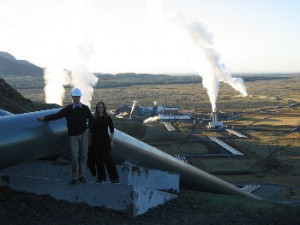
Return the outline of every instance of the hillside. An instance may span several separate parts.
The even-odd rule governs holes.
[[[197,165],[205,171],[217,175],[232,183],[240,183],[243,179],[249,182],[266,183],[268,188],[265,192],[270,196],[274,193],[269,187],[275,182],[293,185],[287,192],[283,191],[280,196],[283,203],[270,201],[270,197],[265,201],[258,201],[240,197],[198,192],[181,189],[178,198],[166,204],[152,210],[143,215],[136,218],[131,218],[127,215],[100,207],[91,207],[84,203],[76,204],[55,200],[47,196],[42,196],[10,190],[4,187],[0,188],[0,224],[58,224],[80,224],[84,225],[99,224],[141,224],[145,225],[164,224],[182,225],[187,224],[221,224],[225,225],[236,224],[288,224],[293,225],[299,224],[300,218],[300,208],[296,198],[299,192],[299,164],[296,158],[299,151],[299,145],[285,147],[285,141],[296,140],[298,144],[299,137],[297,133],[281,131],[274,133],[270,131],[243,130],[252,138],[246,139],[226,138],[238,147],[250,157],[237,159],[232,157],[221,158],[205,158],[193,159],[192,164]],[[40,93],[35,89],[31,92],[27,89],[19,89],[15,90],[4,80],[0,78],[0,108],[16,113],[36,110],[48,106],[42,103],[38,103],[31,93],[35,92],[40,98]],[[140,125],[136,123],[115,120],[115,126],[119,129],[146,142],[155,144],[165,141],[175,141],[171,138],[179,139],[180,133],[172,134],[164,132],[154,125]],[[230,122],[236,127],[249,126],[254,123],[265,123],[269,120],[274,123],[287,124],[287,120],[294,119],[290,114],[285,114],[290,111],[298,118],[298,110],[287,106],[285,100],[272,101],[268,104],[280,105],[283,115],[272,113],[278,108],[270,108],[270,114],[257,112],[245,113],[243,117]],[[298,100],[298,86],[294,79],[285,79],[284,85],[290,84],[288,89],[277,79],[270,85],[271,79],[266,83],[247,83],[250,89],[254,87],[261,92],[254,91],[257,95],[255,102],[261,101],[259,96],[264,96],[263,87],[271,86],[273,91],[269,96],[277,96],[277,92],[281,92],[281,97]],[[197,150],[199,145],[187,142],[187,146],[177,143],[160,146],[161,150],[173,152]],[[254,164],[255,160],[262,159],[268,152],[277,148],[280,143],[285,151],[266,163],[261,160],[259,164]],[[162,85],[162,89],[165,96],[174,96],[167,91],[178,90],[173,86]],[[35,85],[36,79],[25,81],[23,77],[19,83],[23,85]],[[275,146],[271,146],[271,134],[279,141]],[[274,159],[282,161],[284,171],[279,171],[278,163]],[[96,89],[94,94],[103,97],[102,89]],[[181,85],[179,90],[189,91],[186,85]],[[125,94],[119,92],[120,98],[124,102]],[[158,94],[158,84],[152,93]],[[209,135],[202,130],[199,130],[202,136]],[[143,89],[137,89],[135,93],[142,93]],[[285,204],[295,199],[295,204]],[[248,173],[241,175],[241,168]],[[25,98],[19,92],[28,93]],[[135,87],[130,87],[130,95]],[[105,93],[110,94],[109,89],[105,89]],[[147,88],[147,95],[152,97]],[[284,123],[280,120],[280,116],[284,119]],[[268,141],[264,146],[264,138]],[[228,106],[234,106],[231,101]],[[177,124],[183,129],[183,124]],[[271,127],[265,124],[261,127]],[[110,98],[105,98],[108,103]],[[282,187],[275,183],[276,187]],[[267,101],[265,97],[261,100]],[[287,94],[283,90],[288,90]],[[224,135],[219,132],[218,135]]]
[[[9,53],[0,51],[0,75],[37,75],[42,76],[43,74],[43,69],[25,60],[18,60],[13,56]]]
[[[1,94],[0,103],[0,108],[8,111],[14,113],[19,113],[28,111],[32,111],[37,109],[31,100],[24,98],[20,93],[15,90],[8,84],[4,80],[0,78],[0,96]]]
[[[300,218],[300,208],[294,205],[275,204],[268,202],[264,202],[251,200],[240,197],[236,197],[189,191],[182,190],[178,198],[166,204],[153,209],[143,215],[134,218],[122,213],[100,207],[92,207],[84,203],[74,204],[64,201],[59,201],[47,196],[38,196],[33,194],[20,192],[2,188],[0,198],[0,205],[1,209],[0,224],[19,225],[37,225],[41,224],[46,225],[64,225],[68,224],[73,225],[166,225],[170,224],[175,225],[251,225],[255,224],[270,225],[281,225],[285,224],[294,225],[298,225]]]
[[[5,80],[0,78],[0,97],[1,95],[0,102],[0,109],[2,109],[8,111],[12,113],[22,113],[39,110],[50,108],[51,108],[55,105],[50,105],[43,103],[34,102],[29,99],[23,97],[19,92],[14,89],[8,84],[7,84]]]

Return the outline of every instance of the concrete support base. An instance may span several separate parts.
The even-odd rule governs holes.
[[[0,186],[7,186],[12,189],[33,193],[40,195],[48,195],[59,200],[65,200],[74,203],[84,202],[92,206],[97,206],[127,213],[133,216],[141,215],[146,212],[151,208],[158,206],[177,197],[176,193],[179,193],[179,175],[152,169],[128,165],[123,165],[117,166],[120,177],[120,183],[96,183],[95,178],[90,175],[88,170],[86,173],[87,182],[74,185],[70,185],[71,175],[71,167],[69,162],[65,161],[54,162],[48,161],[36,161],[27,163],[8,168],[0,171],[1,179]]]

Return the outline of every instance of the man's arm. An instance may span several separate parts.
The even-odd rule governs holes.
[[[64,108],[62,109],[56,113],[44,116],[40,116],[39,115],[38,120],[43,121],[47,121],[60,119],[61,118],[66,117],[67,112],[66,108]]]

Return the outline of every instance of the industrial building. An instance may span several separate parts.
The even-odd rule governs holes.
[[[177,107],[167,107],[159,106],[155,100],[153,106],[142,106],[138,105],[138,101],[133,101],[133,105],[131,106],[121,106],[116,109],[116,117],[119,118],[123,118],[127,117],[132,120],[140,121],[144,121],[146,119],[150,117],[160,116],[163,119],[173,119],[177,118],[178,120],[179,108]]]

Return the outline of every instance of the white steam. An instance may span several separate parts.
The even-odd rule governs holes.
[[[130,117],[131,116],[135,108],[138,103],[138,101],[134,100],[133,103],[132,108],[130,113]]]
[[[167,11],[163,9],[163,0],[148,0],[148,16],[152,22],[155,22],[155,25],[166,23],[177,26],[178,32],[187,34],[185,39],[186,47],[190,49],[190,50],[187,56],[190,61],[192,66],[202,78],[203,80],[202,84],[207,91],[212,107],[212,111],[216,111],[216,106],[219,90],[220,82],[227,83],[237,91],[238,91],[244,96],[248,95],[242,79],[233,77],[231,73],[227,70],[225,66],[221,61],[220,55],[213,46],[213,35],[200,22],[186,23],[183,15],[177,12]],[[158,23],[158,19],[162,19],[161,23]]]
[[[65,90],[64,86],[70,84],[71,86],[79,88],[83,93],[81,101],[89,106],[92,98],[93,90],[93,86],[97,83],[98,79],[94,74],[90,72],[87,66],[89,60],[93,53],[93,48],[89,40],[88,33],[88,25],[91,20],[90,16],[93,15],[91,6],[85,0],[65,0],[62,8],[58,10],[52,19],[52,25],[49,30],[49,32],[57,32],[56,38],[50,39],[48,45],[55,46],[50,54],[51,61],[47,64],[44,74],[45,86],[44,90],[47,103],[55,103],[61,105],[63,104]]]
[[[243,80],[240,78],[232,77],[232,74],[227,70],[225,66],[221,61],[219,53],[214,49],[213,45],[213,41],[212,34],[208,32],[206,28],[201,24],[197,22],[192,22],[194,23],[188,24],[182,23],[187,31],[191,37],[196,46],[199,50],[199,58],[194,59],[193,62],[194,66],[199,74],[203,79],[203,85],[206,89],[209,96],[212,107],[212,111],[216,111],[216,103],[219,91],[220,82],[226,83],[228,84],[237,91],[238,91],[244,96],[248,96]],[[201,64],[196,60],[202,60]]]
[[[160,116],[153,116],[155,117],[150,117],[144,120],[143,122],[144,124],[158,122],[160,120]]]
[[[68,83],[68,77],[67,72],[60,67],[52,66],[50,66],[44,70],[44,77],[45,85],[44,89],[46,101],[48,103],[55,103],[61,105],[63,105],[63,98],[65,91],[64,87],[63,85]]]

